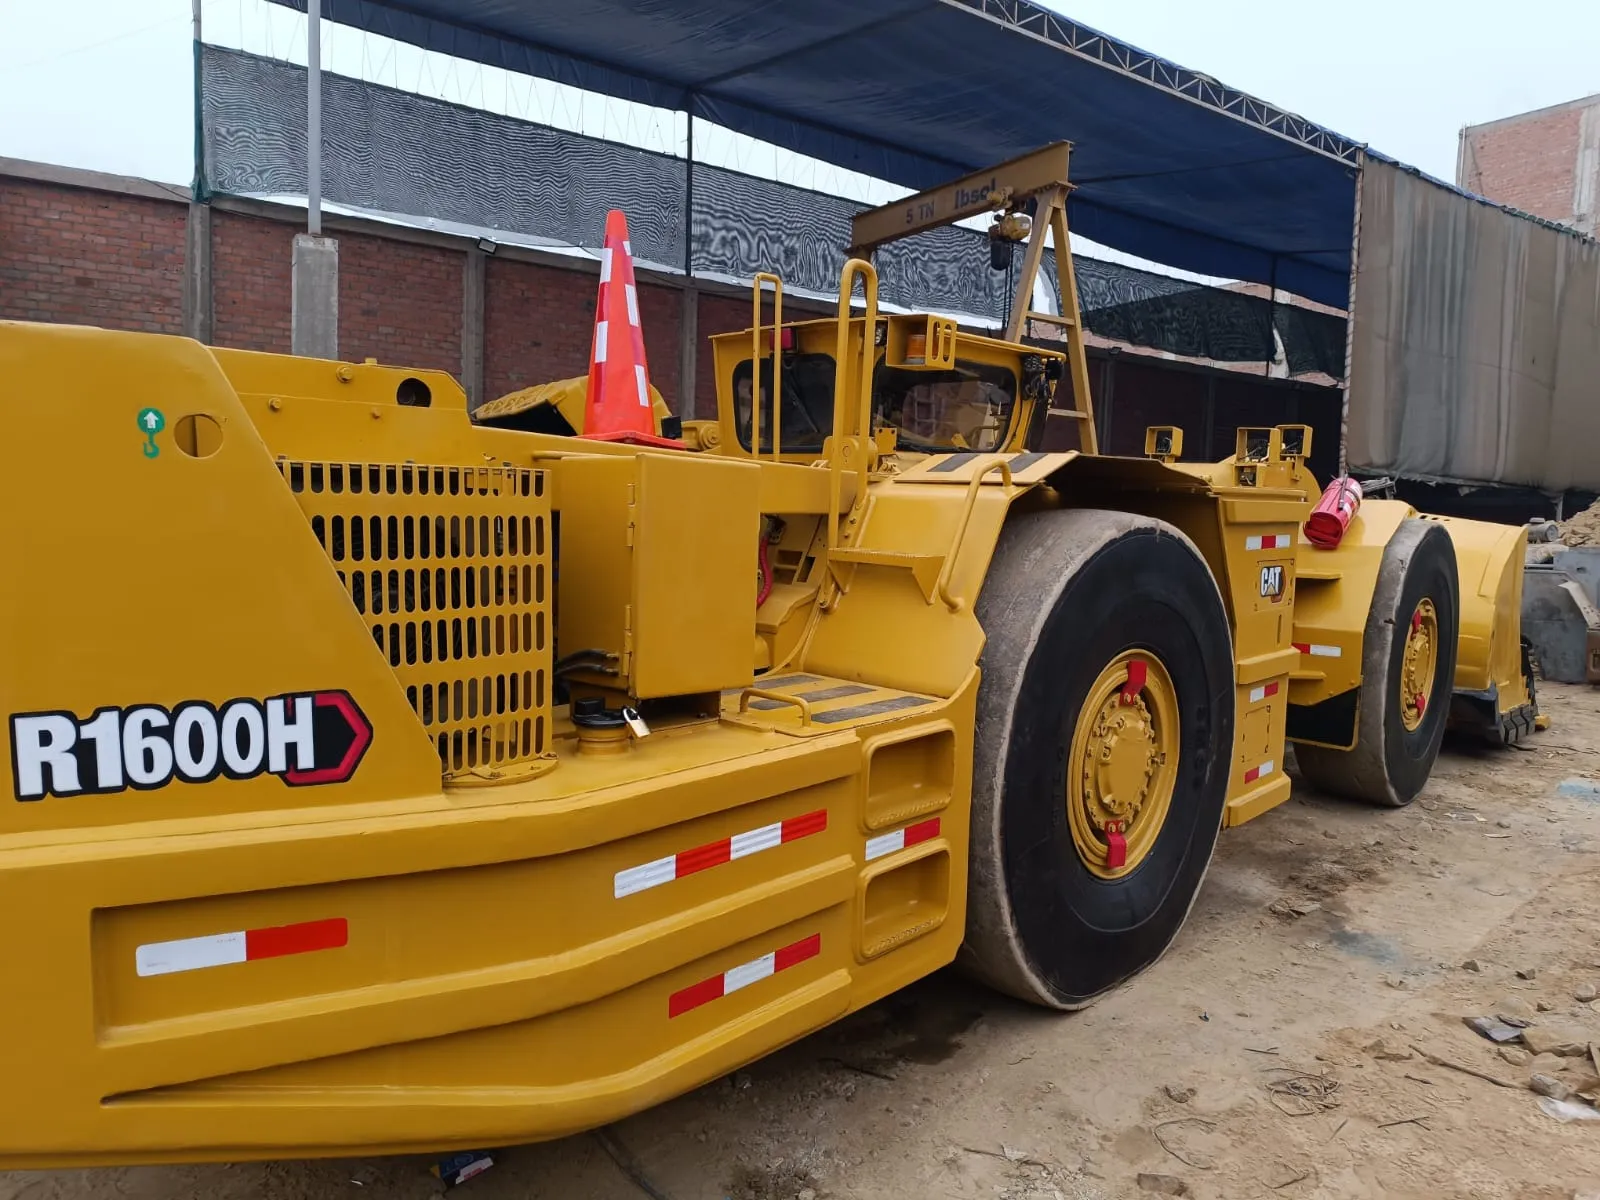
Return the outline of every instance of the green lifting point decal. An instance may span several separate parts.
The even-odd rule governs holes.
[[[140,431],[145,435],[146,440],[143,449],[144,456],[152,459],[159,456],[160,450],[155,441],[156,436],[165,428],[165,418],[161,411],[153,407],[146,407],[139,412],[137,420]]]

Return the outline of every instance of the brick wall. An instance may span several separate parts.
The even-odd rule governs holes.
[[[486,262],[484,396],[489,399],[538,383],[586,374],[592,338],[597,277],[493,256]]]
[[[384,363],[442,370],[458,376],[461,369],[461,328],[463,316],[463,252],[347,233],[339,233],[339,352],[342,359],[359,360],[372,356]]]
[[[291,350],[291,251],[296,225],[214,210],[212,221],[213,341],[221,347],[285,353]]]
[[[130,330],[181,334],[183,327],[185,209],[181,203],[44,184],[0,177],[0,318],[88,324]]]
[[[1462,187],[1500,203],[1553,221],[1572,222],[1574,215],[1576,173],[1580,168],[1580,134],[1584,126],[1585,110],[1600,107],[1600,96],[1587,100],[1515,116],[1484,125],[1467,127],[1462,133],[1457,182]]]

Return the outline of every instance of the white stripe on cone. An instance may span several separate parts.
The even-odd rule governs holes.
[[[603,364],[607,359],[608,321],[597,321],[595,328],[594,355],[594,363]]]
[[[601,253],[601,265],[600,282],[604,284],[609,282],[611,278],[613,250],[609,247],[604,247]]]
[[[636,289],[633,284],[626,284],[625,289],[625,294],[630,324],[637,329],[640,325],[640,319]]]
[[[644,366],[639,364],[635,364],[635,373],[640,405],[647,409],[651,407],[647,377]]]

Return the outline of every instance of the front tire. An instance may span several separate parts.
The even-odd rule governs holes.
[[[1451,702],[1459,635],[1459,586],[1455,552],[1446,528],[1436,523],[1415,518],[1404,521],[1385,549],[1363,638],[1362,677],[1358,695],[1357,744],[1349,752],[1314,745],[1296,745],[1295,758],[1301,776],[1320,790],[1389,808],[1411,804],[1427,781],[1439,752]]]
[[[967,971],[1000,990],[1037,1004],[1064,1009],[1081,1007],[1154,962],[1175,938],[1198,892],[1220,829],[1234,742],[1233,661],[1230,632],[1219,591],[1202,557],[1186,536],[1165,522],[1123,513],[1068,509],[1025,514],[1007,521],[976,612],[987,634],[978,703],[967,937],[959,960]]]

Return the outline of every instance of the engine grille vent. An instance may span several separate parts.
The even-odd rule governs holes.
[[[283,460],[279,466],[352,601],[404,687],[407,698],[437,746],[445,774],[511,765],[544,755],[550,734],[550,508],[544,472],[520,468],[331,463]]]

